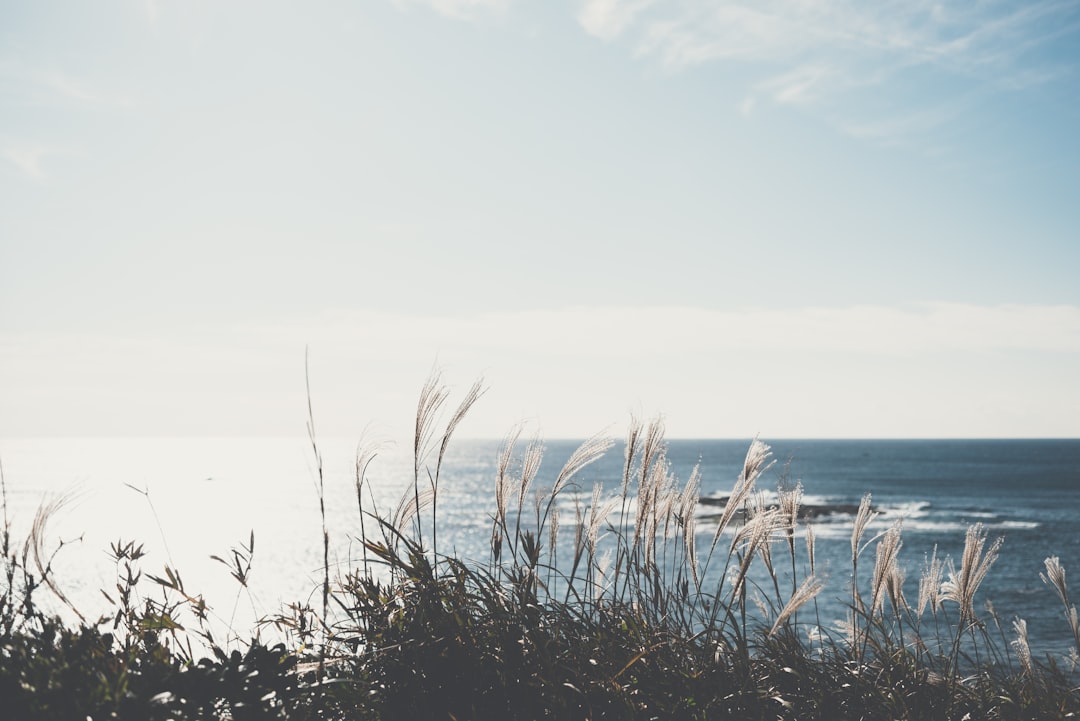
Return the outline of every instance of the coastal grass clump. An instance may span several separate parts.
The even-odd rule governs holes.
[[[932,553],[920,573],[918,598],[906,598],[900,522],[867,539],[876,512],[868,495],[858,507],[852,526],[848,615],[833,627],[816,608],[826,582],[816,567],[814,533],[801,512],[803,488],[783,481],[771,501],[758,488],[773,462],[768,444],[753,440],[723,508],[712,518],[699,512],[700,473],[680,481],[670,472],[662,422],[631,422],[623,448],[622,474],[614,488],[585,485],[586,468],[610,451],[615,442],[600,436],[585,441],[548,483],[540,482],[545,445],[514,430],[505,439],[494,469],[485,558],[463,558],[441,547],[438,510],[446,457],[454,433],[484,390],[475,384],[454,407],[448,391],[434,375],[421,392],[414,431],[412,481],[395,506],[379,509],[367,474],[376,450],[362,446],[355,465],[357,559],[340,573],[331,569],[319,445],[309,407],[309,436],[317,464],[324,566],[316,603],[295,603],[267,616],[245,637],[231,629],[223,641],[215,634],[212,607],[185,589],[177,569],[142,577],[142,548],[131,542],[113,544],[117,586],[107,592],[112,615],[64,626],[32,600],[41,591],[60,594],[44,551],[44,521],[20,547],[3,526],[4,580],[0,609],[0,695],[21,711],[11,718],[337,719],[1068,719],[1080,713],[1075,661],[1080,655],[1080,625],[1059,558],[1046,559],[1043,579],[1063,604],[1063,625],[1076,645],[1071,659],[1040,657],[1029,647],[1025,622],[1017,618],[1008,628],[978,604],[979,590],[1002,548],[979,524],[968,529],[959,565]],[[220,561],[245,589],[256,542],[253,537]]]
[[[143,547],[133,542],[112,542],[109,553],[116,567],[116,584],[101,591],[111,611],[93,620],[80,612],[64,594],[51,564],[68,543],[60,541],[50,550],[46,543],[49,518],[67,501],[64,497],[43,503],[22,543],[13,536],[3,472],[0,466],[0,505],[4,509],[0,538],[0,718],[14,721],[108,719],[163,721],[170,719],[288,719],[309,717],[310,696],[297,669],[299,657],[282,643],[263,644],[257,632],[242,643],[218,643],[209,623],[214,614],[201,596],[187,593],[179,572],[167,565],[160,577],[142,571]],[[56,611],[56,600],[72,620],[63,619]],[[197,659],[197,650],[209,654]]]

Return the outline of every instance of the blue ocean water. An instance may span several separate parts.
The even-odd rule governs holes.
[[[128,538],[145,544],[144,570],[158,574],[165,563],[181,571],[189,591],[202,592],[223,617],[236,605],[235,627],[275,611],[284,603],[311,599],[321,573],[321,527],[314,456],[307,439],[84,439],[0,440],[9,516],[16,536],[27,529],[42,498],[66,492],[73,500],[54,517],[49,533],[54,542],[66,541],[54,564],[64,589],[87,616],[106,611],[100,591],[114,586],[116,571],[106,552],[110,542]],[[967,527],[979,522],[991,538],[1005,537],[1000,555],[977,595],[977,608],[990,601],[1010,637],[1013,618],[1026,619],[1035,655],[1067,653],[1070,643],[1061,601],[1040,579],[1044,558],[1058,556],[1068,572],[1080,578],[1080,440],[763,440],[771,446],[774,463],[757,484],[762,491],[802,483],[806,503],[827,510],[855,504],[868,492],[880,514],[867,532],[866,542],[902,518],[901,564],[907,568],[906,596],[914,602],[925,556],[934,550],[959,562]],[[452,443],[443,468],[438,509],[440,550],[481,561],[488,559],[496,465],[502,442],[465,440]],[[355,441],[330,438],[319,442],[335,572],[358,562],[360,517],[355,488]],[[742,466],[750,439],[738,440],[669,440],[666,447],[670,472],[681,485],[698,466],[703,497],[727,495]],[[843,618],[850,595],[850,512],[835,512],[813,517],[818,572],[828,583],[818,602],[823,623]],[[385,446],[368,469],[373,502],[389,514],[412,481],[413,467],[408,448]],[[564,526],[574,503],[587,504],[596,482],[614,494],[622,483],[623,447],[618,442],[604,458],[583,470],[564,496]],[[221,565],[208,559],[246,541],[252,531],[256,539],[250,590],[239,589]],[[548,488],[579,441],[548,441],[534,489]],[[716,506],[701,506],[698,523],[699,544],[709,544]],[[873,544],[860,562],[863,570],[873,566]]]

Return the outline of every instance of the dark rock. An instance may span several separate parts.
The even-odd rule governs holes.
[[[859,508],[859,503],[836,503],[834,504],[801,504],[799,510],[799,518],[810,519],[835,515],[856,515]],[[730,496],[721,496],[719,497],[700,497],[699,505],[706,506],[726,507]],[[881,512],[877,507],[872,506],[870,510]],[[743,512],[740,510],[736,517],[742,517]]]

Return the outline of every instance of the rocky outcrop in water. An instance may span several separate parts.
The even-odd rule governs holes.
[[[811,519],[836,515],[855,515],[858,511],[859,503],[830,503],[828,504],[802,504],[799,508],[799,519]],[[701,497],[698,502],[702,506],[714,506],[721,509],[726,506],[729,499],[728,495],[718,497]],[[740,517],[744,511],[740,510],[736,517]],[[880,512],[880,508],[872,507],[874,511]]]

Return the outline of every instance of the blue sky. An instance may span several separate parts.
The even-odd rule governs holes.
[[[630,415],[664,414],[671,436],[762,437],[1078,436],[1080,428],[1080,2],[903,2],[663,0],[371,0],[367,2],[6,2],[0,15],[0,435],[272,435],[304,432],[304,347],[309,347],[315,406],[325,433],[352,436],[372,423],[391,437],[405,432],[419,387],[436,364],[460,390],[481,374],[491,389],[462,431],[496,437],[522,419],[549,437],[585,436],[609,426],[618,434]]]

